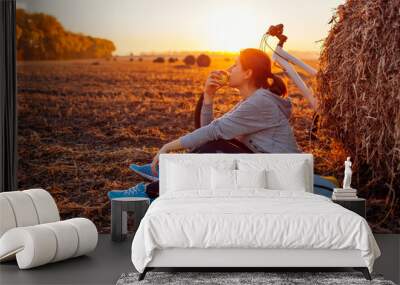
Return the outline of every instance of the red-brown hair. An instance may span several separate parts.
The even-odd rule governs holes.
[[[287,89],[286,85],[282,79],[278,76],[272,73],[271,68],[271,61],[269,56],[263,51],[259,49],[252,48],[248,48],[240,51],[240,57],[239,55],[240,62],[244,70],[252,69],[252,79],[254,83],[257,88],[263,88],[268,89],[279,96],[283,96],[287,94]],[[272,78],[273,82],[271,85],[268,81],[268,78]]]

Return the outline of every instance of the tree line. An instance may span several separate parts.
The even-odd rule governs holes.
[[[17,60],[49,60],[72,59],[95,58],[106,58],[112,56],[112,52],[116,49],[114,43],[110,40],[88,36],[80,33],[75,33],[65,30],[59,21],[53,16],[42,13],[31,13],[27,12],[23,9],[17,9],[16,14],[16,26]]]

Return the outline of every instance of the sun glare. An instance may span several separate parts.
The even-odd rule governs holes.
[[[208,15],[206,23],[208,28],[207,32],[208,46],[210,50],[217,51],[224,51],[237,52],[241,49],[249,47],[257,47],[261,35],[256,31],[257,24],[251,11],[246,6],[238,5],[224,5],[219,7],[217,6],[212,9]]]

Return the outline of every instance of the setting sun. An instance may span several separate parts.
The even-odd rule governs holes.
[[[210,50],[215,50],[236,52],[243,48],[258,46],[262,34],[258,31],[260,26],[260,25],[254,17],[254,12],[250,5],[229,5],[231,6],[223,5],[219,6],[217,5],[211,10],[207,16],[206,24],[208,28],[207,33],[207,44]]]

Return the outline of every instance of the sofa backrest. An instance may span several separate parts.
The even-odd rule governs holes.
[[[292,161],[297,162],[305,161],[305,175],[307,183],[306,191],[313,193],[313,176],[314,172],[313,155],[309,153],[233,153],[235,154],[227,153],[168,153],[164,154],[160,154],[159,163],[159,195],[161,195],[167,191],[168,175],[167,169],[170,162],[186,165],[195,165],[212,166],[217,165],[220,167],[224,164],[228,169],[233,165],[236,170],[236,161],[239,159],[253,159],[265,163],[266,167],[280,161]]]
[[[36,189],[32,189],[21,191],[0,192],[0,238],[7,230],[17,227],[22,227],[59,221],[60,219],[59,212],[56,204],[50,193],[43,189],[38,188]]]

